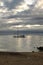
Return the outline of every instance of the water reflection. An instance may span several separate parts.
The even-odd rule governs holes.
[[[43,35],[29,35],[25,37],[27,38],[13,38],[13,35],[7,35],[3,36],[0,36],[0,51],[5,51],[18,52],[32,52],[33,51],[38,52],[38,51],[37,47],[42,46],[43,46]]]

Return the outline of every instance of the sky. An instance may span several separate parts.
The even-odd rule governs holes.
[[[34,15],[38,15],[38,16],[40,15],[41,16],[43,17],[43,0],[0,0],[0,30],[13,29],[13,28],[15,25],[21,25],[22,24],[22,25],[26,25],[26,24],[43,24],[43,20],[42,20],[43,18],[39,20],[40,17],[36,20],[37,17],[33,21]],[[33,16],[31,17],[31,16]],[[30,15],[31,15],[31,16]],[[33,17],[33,18],[32,18]]]

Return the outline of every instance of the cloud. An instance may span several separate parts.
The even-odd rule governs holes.
[[[4,1],[6,8],[7,6],[9,10],[12,9],[13,9],[23,1],[24,0],[12,0],[10,3],[10,0],[7,1],[7,0]]]
[[[0,31],[1,29],[9,29],[9,27],[14,26],[14,25],[21,25],[22,24],[22,25],[26,25],[26,24],[41,24],[42,25],[43,24],[43,16],[38,18],[34,18],[34,16],[31,17],[30,15],[39,15],[40,14],[40,16],[43,15],[43,4],[42,4],[39,6],[39,2],[35,0],[34,0],[34,4],[31,5],[29,5],[24,0],[0,0]],[[41,2],[41,0],[40,1],[41,3],[43,3],[43,1]],[[33,20],[32,17],[35,19]],[[36,7],[36,6],[38,6]],[[40,18],[40,20],[39,19]],[[31,17],[31,18],[30,17]],[[30,19],[29,18],[30,18]]]
[[[11,16],[16,15],[21,12],[29,9],[28,5],[22,0],[4,0],[0,1],[0,18],[5,18]]]
[[[14,18],[16,17],[16,15],[23,15],[21,14],[25,15],[29,15],[33,13],[33,14],[36,14],[34,13],[33,12],[34,6],[37,2],[37,0],[35,0],[33,4],[32,5],[32,6],[27,4],[24,0],[1,0],[0,3],[0,18],[9,18],[7,17],[11,18],[9,17]],[[21,17],[22,16],[20,16],[20,17]]]

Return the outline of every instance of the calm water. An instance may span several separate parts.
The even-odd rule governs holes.
[[[36,49],[38,48],[36,47],[43,46],[43,35],[29,35],[24,38],[14,38],[13,35],[4,35],[6,36],[2,35],[4,36],[0,36],[0,51],[9,51],[13,52],[11,51],[16,52],[29,52],[36,51],[34,52],[38,51],[37,52],[40,50]]]

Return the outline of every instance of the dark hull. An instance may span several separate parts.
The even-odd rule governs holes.
[[[16,36],[12,36],[15,38],[25,38],[25,35],[14,35]]]

